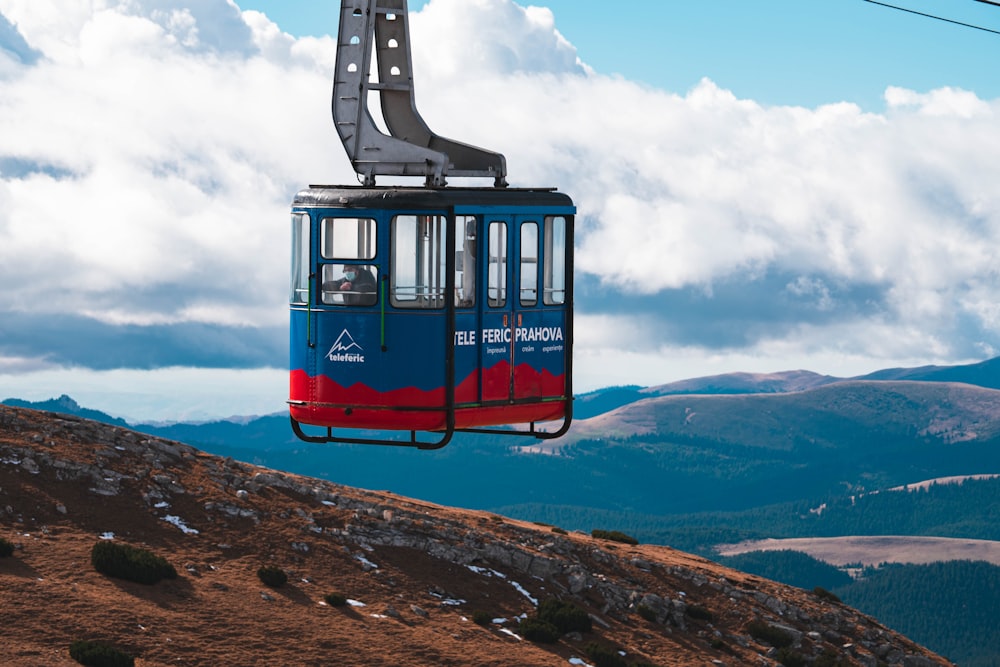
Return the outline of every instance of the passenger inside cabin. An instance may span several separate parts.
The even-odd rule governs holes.
[[[323,292],[341,292],[344,304],[369,306],[376,304],[376,295],[377,281],[371,270],[365,265],[345,265],[343,278],[337,280],[327,281],[322,284]]]

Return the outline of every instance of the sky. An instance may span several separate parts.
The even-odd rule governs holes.
[[[558,186],[577,203],[575,384],[578,392],[622,384],[652,385],[718,373],[805,369],[845,377],[889,367],[975,362],[1000,355],[1000,123],[999,78],[1000,8],[973,0],[896,0],[889,4],[988,29],[970,28],[860,0],[642,1],[620,4],[558,0],[529,5],[507,0],[410,0],[416,103],[437,133],[505,154],[512,186]],[[328,115],[339,3],[326,0],[0,0],[0,396],[39,400],[67,393],[84,405],[138,422],[271,413],[284,409],[287,389],[288,206],[295,191],[312,182],[356,182]]]

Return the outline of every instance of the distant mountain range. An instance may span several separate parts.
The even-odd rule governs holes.
[[[210,451],[287,470],[315,474],[363,488],[386,488],[448,504],[475,508],[535,504],[669,515],[713,511],[741,511],[767,505],[870,491],[945,476],[1000,472],[1000,358],[965,366],[883,370],[860,378],[836,378],[803,371],[768,374],[737,373],[694,379],[650,388],[618,387],[578,396],[575,411],[578,417],[567,437],[540,443],[498,436],[459,434],[450,446],[435,453],[365,446],[313,445],[296,440],[284,415],[193,424],[134,425],[144,432],[193,444]],[[121,426],[124,421],[80,406],[67,395],[35,404],[10,398],[3,403],[76,415]]]
[[[857,381],[880,381],[895,380],[961,383],[1000,390],[1000,356],[986,361],[967,365],[885,369],[861,376],[842,378],[801,370],[772,373],[747,373],[739,372],[689,379],[652,387],[628,386],[602,389],[577,396],[574,405],[574,415],[582,419],[599,415],[632,402],[655,396],[694,394],[765,394],[803,391],[837,383]]]

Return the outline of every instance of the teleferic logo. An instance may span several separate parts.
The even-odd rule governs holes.
[[[348,330],[344,329],[325,357],[332,362],[361,363],[365,362],[364,350],[354,339]]]

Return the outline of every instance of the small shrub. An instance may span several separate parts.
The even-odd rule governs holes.
[[[806,667],[808,661],[803,654],[796,652],[789,648],[785,647],[778,650],[774,658],[784,667]]]
[[[324,597],[324,601],[331,607],[339,607],[347,605],[347,599],[345,596],[338,593],[330,593]]]
[[[703,620],[711,623],[714,619],[714,613],[710,610],[699,605],[689,605],[686,609],[686,615],[695,620]]]
[[[493,617],[490,613],[483,611],[475,611],[472,616],[472,619],[474,623],[483,627],[489,627],[492,623]]]
[[[116,542],[102,540],[93,547],[91,554],[92,565],[100,573],[113,577],[148,585],[154,584],[163,579],[175,579],[177,575],[176,569],[164,559],[147,550]]]
[[[818,586],[813,589],[813,592],[818,598],[837,603],[841,603],[841,599],[835,594],[821,587]]]
[[[281,568],[274,566],[265,566],[258,569],[257,574],[260,581],[270,588],[278,588],[287,583],[288,578],[286,574]]]
[[[794,637],[787,632],[778,628],[774,627],[763,621],[756,620],[750,622],[747,626],[747,631],[751,636],[760,641],[767,643],[776,648],[782,648],[790,646],[794,641]]]
[[[848,663],[847,661],[840,658],[835,652],[828,648],[819,656],[815,660],[814,667],[847,667]]]
[[[4,558],[12,556],[15,548],[14,544],[3,538],[0,538],[0,558]]]
[[[121,650],[105,644],[84,640],[74,641],[69,648],[70,657],[80,664],[90,667],[134,667],[134,658]]]
[[[583,609],[571,603],[562,601],[555,598],[549,598],[540,604],[537,611],[537,618],[553,625],[563,634],[571,632],[590,632],[592,628],[592,621],[588,613]]]
[[[644,619],[650,622],[656,623],[658,620],[656,611],[647,605],[639,605],[637,608],[637,613]]]
[[[551,532],[562,535],[568,535],[568,533],[565,529],[558,527],[552,527]]]
[[[598,529],[593,529],[591,535],[595,538],[613,541],[633,545],[639,544],[638,540],[620,531],[610,531]]]
[[[584,646],[584,650],[589,659],[593,662],[595,667],[629,667],[624,658],[614,649],[592,642]]]
[[[558,629],[552,624],[536,617],[530,617],[521,621],[519,625],[520,634],[530,641],[544,643],[554,643],[558,641],[561,635]]]

